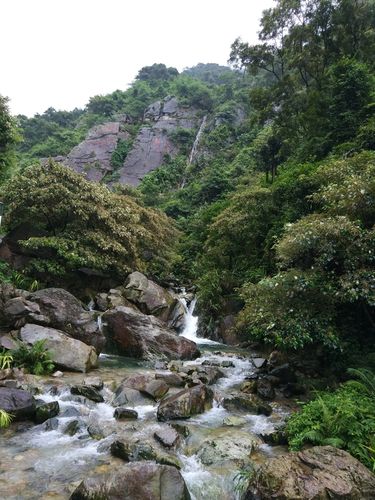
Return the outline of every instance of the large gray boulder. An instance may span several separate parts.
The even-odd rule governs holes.
[[[33,418],[35,414],[36,403],[34,397],[28,392],[24,390],[4,387],[0,387],[0,409],[4,410],[12,415],[13,419],[18,420],[30,418]]]
[[[41,316],[48,319],[40,319],[39,323],[62,331],[68,334],[72,337],[96,348],[96,352],[100,353],[105,343],[105,339],[96,320],[96,313],[85,310],[79,300],[66,290],[58,288],[47,288],[33,293],[28,296],[28,300],[37,304],[39,307]],[[36,317],[34,321],[27,322],[37,322]]]
[[[71,500],[90,500],[94,498],[110,500],[190,500],[190,495],[183,478],[176,467],[156,464],[152,462],[135,462],[133,463],[125,464],[118,470],[108,474],[105,474],[86,479],[81,483],[71,496]]]
[[[212,465],[222,465],[226,463],[232,463],[237,464],[240,468],[250,463],[250,456],[258,447],[262,442],[262,440],[254,434],[247,432],[237,430],[234,432],[229,432],[215,439],[208,439],[203,442],[197,454],[202,463],[209,466]]]
[[[43,340],[46,348],[50,353],[52,359],[55,364],[64,369],[82,372],[86,372],[97,366],[97,361],[98,357],[95,348],[68,336],[62,331],[33,324],[28,324],[20,329],[20,337],[22,341],[30,345],[34,344],[38,341]]]
[[[123,289],[123,294],[130,302],[134,303],[141,312],[148,315],[154,315],[164,322],[168,323],[172,320],[169,326],[173,326],[173,323],[179,321],[179,313],[183,315],[185,310],[176,307],[179,303],[176,297],[153,281],[149,280],[146,276],[139,272],[133,272],[128,276]]]
[[[179,337],[173,330],[167,328],[163,323],[153,316],[148,316],[135,311],[127,307],[120,306],[108,311],[103,316],[103,321],[105,325],[105,331],[108,342],[112,349],[122,355],[140,359],[152,360],[155,359],[194,359],[200,355],[199,351],[195,343],[183,337]]]
[[[191,388],[181,391],[174,395],[164,398],[160,403],[157,412],[157,417],[159,421],[164,421],[178,419],[184,419],[203,412],[211,408],[213,397],[213,392],[207,387],[203,385],[198,385]]]
[[[289,453],[269,460],[261,466],[257,472],[255,479],[251,484],[245,498],[249,500],[264,500],[268,499],[283,500],[330,500],[334,499],[357,500],[369,500],[374,498],[375,486],[375,476],[362,464],[345,451],[329,446],[314,447],[304,451]]]

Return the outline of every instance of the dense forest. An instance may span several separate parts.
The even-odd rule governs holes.
[[[256,46],[239,39],[232,42],[228,67],[203,63],[181,72],[158,63],[141,69],[129,89],[92,97],[85,108],[59,112],[52,108],[31,118],[10,115],[5,97],[0,98],[0,154],[1,198],[5,206],[4,233],[26,226],[30,229],[21,246],[33,256],[21,270],[1,261],[0,278],[24,287],[59,284],[71,290],[78,269],[90,268],[120,282],[130,271],[139,270],[158,282],[197,288],[200,335],[216,340],[225,338],[227,329],[243,345],[259,345],[320,366],[321,376],[307,382],[311,401],[289,419],[286,432],[291,449],[299,449],[308,444],[329,444],[347,450],[371,469],[375,466],[375,71],[375,3],[370,0],[278,0],[274,8],[264,11]],[[207,117],[196,154],[190,158],[197,129],[179,128],[172,133],[180,153],[166,157],[162,165],[145,176],[136,188],[117,183],[114,176],[95,184],[52,159],[68,153],[96,125],[126,117],[127,141],[120,141],[111,159],[113,166],[122,165],[141,126],[147,106],[168,96],[175,96],[183,106],[195,108],[200,118]],[[39,158],[53,158],[40,165]]]

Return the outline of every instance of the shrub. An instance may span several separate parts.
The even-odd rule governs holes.
[[[11,351],[11,355],[13,359],[12,365],[20,368],[24,368],[29,372],[36,375],[42,375],[51,373],[55,367],[50,354],[45,347],[45,340],[40,340],[30,347],[20,341],[17,348]]]
[[[332,445],[346,450],[370,468],[374,467],[375,461],[375,375],[367,370],[352,370],[351,374],[360,377],[360,381],[350,381],[342,385],[333,392],[325,392],[318,394],[316,398],[304,406],[301,411],[291,416],[287,423],[287,432],[289,445],[292,450],[300,450],[305,444],[318,445]]]

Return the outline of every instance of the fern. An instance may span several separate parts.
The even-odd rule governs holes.
[[[54,369],[54,365],[49,352],[45,349],[45,340],[40,340],[30,347],[22,342],[18,342],[18,348],[12,351],[13,361],[16,366],[26,368],[31,374],[40,375],[51,373]]]
[[[2,409],[0,409],[0,428],[4,428],[9,426],[12,420],[13,416],[14,415],[10,414],[9,413]]]
[[[347,384],[357,388],[367,394],[371,397],[375,397],[375,374],[371,371],[367,369],[357,369],[349,368],[347,372],[360,380],[350,380]]]

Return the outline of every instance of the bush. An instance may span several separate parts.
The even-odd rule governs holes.
[[[20,368],[24,368],[29,372],[36,375],[42,375],[52,373],[55,367],[51,358],[50,354],[45,347],[45,340],[40,340],[30,347],[21,342],[18,343],[18,347],[10,352],[13,359],[12,366]]]
[[[361,381],[350,381],[340,386],[336,391],[320,393],[315,399],[304,406],[301,411],[291,416],[287,423],[287,432],[289,445],[292,450],[300,450],[305,444],[318,445],[332,445],[346,450],[371,469],[375,467],[375,375],[367,370],[351,370],[352,375],[360,377]]]

